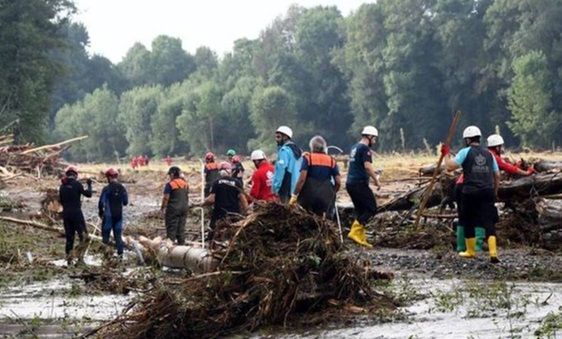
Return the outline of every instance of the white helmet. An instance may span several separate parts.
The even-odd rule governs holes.
[[[481,136],[481,132],[479,128],[475,126],[469,126],[465,128],[463,132],[463,139],[467,138],[478,137],[476,136]]]
[[[378,130],[373,126],[365,126],[363,129],[361,134],[363,135],[367,135],[376,136],[378,137]]]
[[[293,132],[291,128],[287,126],[280,126],[276,131],[277,133],[281,133],[289,137],[290,138],[292,138],[293,134]]]
[[[487,139],[487,143],[488,147],[492,147],[499,146],[504,144],[504,140],[500,135],[496,134],[491,134]]]
[[[250,157],[252,161],[257,160],[261,160],[266,159],[266,157],[265,153],[261,150],[255,150],[251,153],[251,157]]]

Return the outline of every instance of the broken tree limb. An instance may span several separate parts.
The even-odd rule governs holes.
[[[13,223],[25,225],[44,230],[60,234],[65,235],[64,229],[47,225],[36,221],[19,219],[11,217],[4,216],[0,216],[0,220]],[[101,242],[102,238],[101,237],[89,234],[90,239]]]
[[[83,136],[70,139],[57,143],[58,144],[46,145],[42,146],[23,151],[21,154],[27,154],[45,149],[57,148],[63,145],[88,138],[87,134],[86,136]]]
[[[214,271],[218,263],[218,261],[212,256],[210,251],[204,248],[193,246],[175,245],[168,239],[163,239],[159,237],[152,239],[153,240],[141,236],[138,241],[144,246],[155,252],[158,262],[163,266],[174,268],[185,268],[189,269],[193,272],[199,273],[210,272]]]
[[[442,153],[439,158],[431,180],[426,190],[423,191],[420,204],[419,203],[418,211],[414,225],[418,227],[421,216],[428,202],[431,198],[432,193],[435,182],[440,169],[444,158],[444,154]],[[445,145],[449,146],[451,142],[453,136],[456,129],[456,126],[461,116],[461,112],[457,111],[450,126],[446,140]]]
[[[539,172],[545,172],[553,170],[562,170],[562,161],[552,161],[540,160],[533,165],[534,169]]]
[[[506,202],[509,201],[519,201],[533,197],[540,196],[562,193],[562,173],[556,173],[552,174],[538,174],[520,178],[514,181],[501,183],[498,192],[498,200]]]

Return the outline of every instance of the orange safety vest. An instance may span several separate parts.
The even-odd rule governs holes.
[[[322,153],[311,153],[305,152],[303,155],[307,160],[309,167],[314,166],[333,168],[336,166],[336,162],[334,158],[326,154]]]

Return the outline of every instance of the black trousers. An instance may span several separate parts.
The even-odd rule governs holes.
[[[369,220],[371,218],[376,214],[377,210],[377,206],[374,194],[368,185],[368,181],[364,183],[350,184],[346,184],[346,189],[354,205],[357,220],[361,225],[365,226]]]
[[[298,200],[299,204],[305,209],[317,215],[321,216],[328,213],[333,208],[335,201],[335,194],[334,187],[329,180],[321,181],[314,178],[307,178],[307,179],[299,195]]]
[[[187,216],[187,210],[183,211],[178,211],[171,209],[166,209],[165,220],[167,238],[171,239],[173,241],[177,240],[177,244],[181,245],[185,244],[185,231]]]
[[[74,247],[75,234],[77,233],[79,237],[81,243],[85,241],[85,233],[86,229],[85,220],[83,214],[81,210],[76,211],[68,212],[63,215],[63,221],[65,232],[66,241],[65,252],[68,256],[70,254]]]
[[[486,237],[492,236],[496,236],[495,225],[499,219],[497,209],[495,206],[495,196],[493,190],[484,190],[471,193],[462,193],[461,198],[461,219],[464,223],[465,238],[475,238],[475,227],[482,227],[486,229]]]

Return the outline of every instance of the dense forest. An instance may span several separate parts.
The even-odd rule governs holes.
[[[558,147],[562,141],[562,0],[383,0],[363,5],[345,18],[336,7],[305,8],[294,5],[264,29],[256,40],[241,38],[235,42],[232,51],[220,56],[204,45],[191,54],[184,50],[180,39],[162,35],[154,39],[149,47],[135,43],[117,65],[104,57],[87,53],[89,39],[86,27],[72,19],[76,9],[69,0],[0,0],[0,134],[12,131],[20,141],[48,142],[87,134],[89,138],[71,148],[69,156],[77,160],[103,160],[138,154],[159,156],[186,154],[199,155],[208,150],[222,152],[229,147],[245,153],[258,146],[270,151],[274,148],[273,131],[280,124],[292,125],[298,142],[303,145],[314,134],[324,135],[329,143],[346,149],[356,138],[361,125],[372,124],[379,128],[379,151],[406,151],[435,146],[444,137],[454,111],[461,110],[463,114],[461,125],[477,124],[486,135],[499,130],[510,147],[525,146],[539,148]]]

